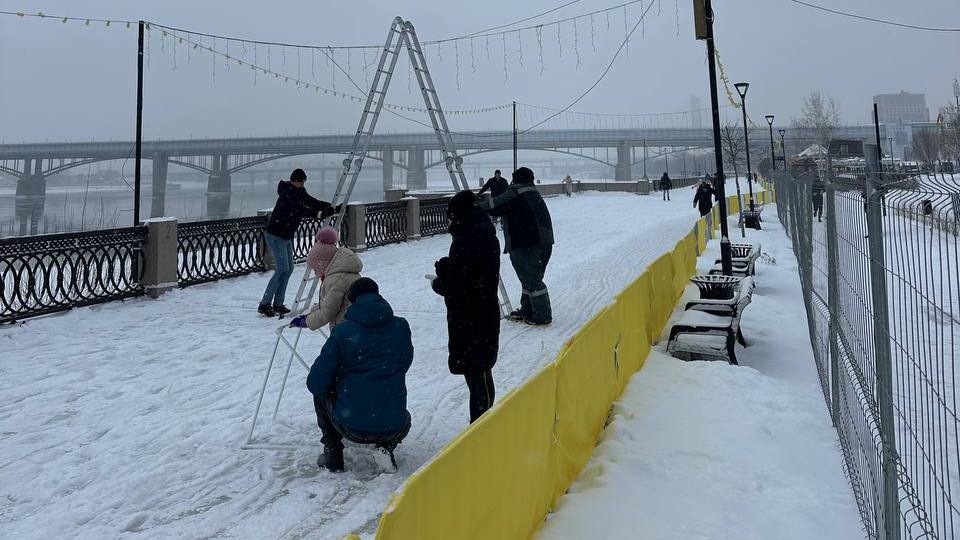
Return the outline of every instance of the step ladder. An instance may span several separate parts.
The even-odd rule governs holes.
[[[411,66],[416,75],[431,123],[439,142],[446,167],[455,191],[469,189],[462,167],[463,160],[457,152],[419,40],[412,23],[397,16],[392,23],[363,109],[351,150],[342,163],[343,167],[332,203],[337,210],[330,220],[331,225],[340,233],[351,197],[369,148],[402,47],[408,50]],[[289,353],[272,416],[275,421],[294,359],[309,373],[310,366],[297,351],[303,329],[290,327],[285,323],[276,329],[277,338],[265,372],[263,382],[246,441],[241,445],[243,449],[295,450],[303,445],[264,443],[254,441],[255,431],[272,371],[277,364],[277,356],[282,344],[284,353]],[[320,279],[307,267],[300,282],[290,316],[294,317],[308,313],[316,295]],[[499,303],[501,314],[505,319],[513,309],[501,278],[499,282]],[[324,337],[329,337],[325,330],[320,330]]]

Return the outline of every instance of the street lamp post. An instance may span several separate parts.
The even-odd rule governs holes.
[[[646,143],[645,138],[642,140],[643,144],[643,151],[644,155],[643,162],[643,179],[648,181],[647,170],[647,147]]]
[[[752,184],[752,173],[750,157],[750,152],[748,134],[747,115],[745,103],[745,97],[750,84],[745,82],[741,82],[734,85],[741,99],[741,107],[743,116],[745,143],[746,162],[748,175],[749,204],[751,212],[755,211]]]
[[[894,148],[893,143],[894,139],[892,138],[888,138],[889,148],[890,148],[891,170],[895,169],[894,168]]]
[[[779,129],[778,132],[780,136],[781,140],[781,149],[783,165],[783,170],[786,171],[788,170],[787,163],[785,159],[785,145],[784,141],[785,129]]]
[[[769,131],[771,152],[771,161],[773,170],[776,170],[776,166],[775,163],[776,159],[774,145],[773,133],[772,126],[775,116],[773,115],[766,115],[765,118],[767,122],[769,127]]]
[[[714,187],[718,201],[721,233],[720,246],[722,275],[732,275],[732,252],[729,236],[727,206],[722,151],[722,139],[720,122],[716,67],[716,57],[713,26],[714,16],[711,0],[704,0],[700,11],[698,4],[696,13],[697,39],[706,40],[707,58],[710,90],[711,94],[711,110],[714,144],[716,171],[716,183]]]

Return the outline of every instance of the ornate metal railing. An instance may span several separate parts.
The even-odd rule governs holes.
[[[178,249],[178,283],[182,287],[248,274],[252,272],[264,270],[262,255],[263,249],[263,237],[266,220],[264,216],[197,222],[180,224],[177,231]]]
[[[407,225],[406,220],[406,201],[401,201],[370,204],[366,205],[365,219],[366,247],[373,247],[405,241]]]
[[[315,241],[316,234],[324,224],[320,219],[314,218],[302,219],[294,237],[293,244],[294,261],[303,263],[310,249]]]
[[[68,310],[72,308],[142,295],[141,277],[143,266],[142,250],[147,236],[146,226],[85,232],[0,239],[0,324],[28,317]]]
[[[448,229],[448,219],[446,214],[446,210],[449,200],[448,198],[440,198],[436,199],[426,199],[420,201],[420,216],[421,236],[425,237],[433,235],[446,233]]]

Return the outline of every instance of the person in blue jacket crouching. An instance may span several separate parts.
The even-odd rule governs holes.
[[[307,381],[307,387],[313,395],[318,425],[322,433],[323,451],[316,463],[332,472],[344,471],[343,438],[359,444],[368,444],[377,446],[377,462],[384,469],[395,472],[397,468],[394,451],[411,428],[411,417],[406,408],[406,394],[405,376],[412,362],[414,352],[409,324],[405,319],[394,315],[391,307],[380,294],[376,282],[369,278],[360,278],[348,289],[347,298],[351,304],[347,310],[344,321],[335,326],[311,368]]]

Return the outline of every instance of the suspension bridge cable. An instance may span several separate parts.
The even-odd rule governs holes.
[[[567,111],[575,105],[593,90],[605,77],[608,73],[633,34],[643,21],[655,3],[651,1],[628,34],[625,37],[603,72],[597,80],[574,100],[564,108],[543,120],[525,129],[518,132],[520,133],[526,133]]]
[[[875,18],[837,10],[814,4],[800,0],[787,0],[793,3],[805,6],[814,9],[846,17],[909,29],[938,32],[960,32],[960,28],[954,28],[932,27],[917,25]]]

